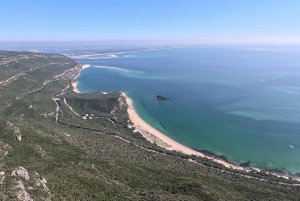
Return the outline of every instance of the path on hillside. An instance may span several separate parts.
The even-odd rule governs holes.
[[[56,122],[62,125],[68,126],[73,128],[80,129],[88,131],[95,132],[99,134],[109,135],[119,139],[127,143],[132,144],[137,147],[150,152],[166,155],[180,159],[184,159],[184,158],[173,155],[169,153],[158,150],[150,149],[143,146],[137,144],[114,133],[104,132],[104,131],[88,128],[83,127],[70,124],[61,122],[59,120],[59,115],[60,105],[58,101],[61,99],[56,97],[57,98],[52,97],[52,100],[56,102],[57,107],[56,108]],[[189,159],[185,159],[198,165],[208,167],[215,170],[219,171],[223,173],[233,174],[239,176],[250,179],[254,179],[259,180],[263,182],[274,182],[281,185],[298,186],[300,186],[300,184],[294,184],[283,182],[278,181],[274,179],[264,178],[254,176],[236,172],[224,169],[207,164],[201,163],[192,159],[188,158]],[[77,114],[75,111],[74,112]]]

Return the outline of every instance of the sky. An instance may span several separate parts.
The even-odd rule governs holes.
[[[261,44],[300,44],[300,0],[180,0],[151,0],[147,1],[141,0],[53,0],[49,1],[35,0],[0,0],[0,42],[63,42],[86,41],[100,41],[157,42],[191,44],[238,44],[242,43]]]

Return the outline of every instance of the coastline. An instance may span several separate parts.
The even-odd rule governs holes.
[[[130,50],[117,52],[113,52],[99,53],[93,54],[75,55],[71,55],[68,57],[73,58],[84,58],[92,56],[100,56],[104,55],[108,57],[106,58],[112,58],[119,57],[116,55],[127,53],[141,52],[154,51],[159,50],[176,49],[192,47],[201,47],[212,46],[210,45],[186,45],[188,46],[171,47],[153,48],[146,49],[134,50]]]
[[[77,79],[80,75],[80,71],[82,70],[90,67],[90,64],[83,64],[85,65],[81,65],[81,68],[77,74],[73,79],[72,85],[73,89],[74,92],[77,93],[81,93],[78,89],[77,87],[78,83],[76,80],[76,77]]]
[[[293,178],[293,180],[300,181],[300,178],[296,176],[291,176],[286,174],[282,174],[276,173],[272,171],[267,171],[263,169],[256,167],[244,167],[230,163],[224,160],[212,157],[208,155],[195,150],[184,145],[170,138],[144,121],[136,112],[134,109],[132,101],[123,91],[122,94],[125,97],[128,108],[127,113],[128,111],[129,118],[133,124],[136,130],[140,132],[146,139],[152,143],[156,143],[159,146],[168,150],[172,150],[180,152],[189,155],[193,155],[209,159],[224,166],[235,170],[239,170],[247,172],[253,171],[255,172],[259,172],[263,171],[267,174],[269,174],[277,177],[281,177],[286,179]]]
[[[246,168],[232,164],[229,163],[220,159],[213,158],[206,155],[202,153],[192,149],[172,139],[161,132],[154,128],[143,120],[136,112],[133,107],[132,100],[128,97],[127,97],[125,93],[121,94],[126,98],[126,102],[128,106],[128,110],[127,110],[129,117],[131,121],[134,125],[135,129],[141,133],[146,139],[152,143],[154,143],[154,142],[159,146],[168,150],[174,150],[189,155],[194,155],[210,159],[225,166],[225,167],[234,169],[238,170],[242,170],[246,171]]]
[[[297,176],[292,176],[287,174],[283,174],[277,173],[273,171],[266,171],[265,169],[256,167],[244,167],[230,163],[223,159],[219,158],[215,158],[208,154],[202,153],[201,151],[197,151],[182,144],[172,139],[160,131],[156,129],[147,123],[137,114],[135,110],[131,99],[123,92],[120,94],[125,97],[128,108],[127,110],[129,117],[135,128],[138,131],[151,143],[155,143],[159,146],[168,150],[172,150],[180,152],[189,155],[193,155],[209,159],[226,167],[226,168],[230,168],[235,170],[239,170],[247,172],[253,171],[255,172],[259,172],[263,171],[267,174],[288,179],[293,178],[293,180],[300,181],[300,178]],[[73,77],[72,87],[75,93],[83,93],[78,90],[76,78],[80,75],[80,70],[88,68],[91,66],[89,64],[85,64],[80,66],[82,68],[78,71],[77,75]],[[193,160],[189,160],[190,162],[194,162]],[[105,92],[102,93],[106,94]]]

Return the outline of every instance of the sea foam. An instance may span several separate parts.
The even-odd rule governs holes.
[[[128,73],[128,70],[126,69],[116,67],[108,66],[93,66],[96,68],[111,69],[114,70],[118,70],[127,71]]]

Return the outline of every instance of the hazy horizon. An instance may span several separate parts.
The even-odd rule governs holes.
[[[93,42],[111,44],[120,44],[167,45],[243,44],[268,45],[300,45],[300,25],[298,8],[300,7],[300,2],[295,0],[283,2],[279,0],[256,1],[236,1],[232,0],[226,1],[199,1],[193,0],[185,2],[174,0],[143,2],[131,0],[123,1],[97,1],[93,0],[85,1],[62,1],[54,0],[50,2],[38,1],[19,1],[14,0],[1,2],[0,6],[3,8],[0,21],[2,29],[0,36],[0,42],[68,42],[72,43]]]

